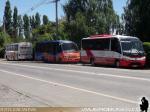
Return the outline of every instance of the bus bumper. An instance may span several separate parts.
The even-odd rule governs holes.
[[[68,59],[70,58],[63,58],[61,61],[64,63],[76,63],[80,62],[80,58],[70,59],[72,58]]]
[[[27,56],[19,56],[18,59],[21,60],[27,60],[25,59],[29,60],[27,59],[33,59],[33,56],[29,55],[25,55]]]
[[[135,61],[131,60],[120,60],[120,67],[144,67],[145,66],[145,62],[147,61],[144,60],[139,60]]]

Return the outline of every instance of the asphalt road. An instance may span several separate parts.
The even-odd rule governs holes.
[[[118,108],[139,108],[140,99],[143,95],[150,100],[150,70],[128,69],[121,69],[105,67],[92,67],[88,65],[87,66],[83,66],[79,64],[49,64],[37,62],[15,62],[11,61],[9,62],[2,60],[0,62],[0,83],[23,95],[28,97],[28,100],[26,102],[27,106],[39,106],[43,107],[47,106],[54,107],[95,107]],[[19,103],[15,105],[21,106],[19,102],[15,102],[13,103]],[[30,104],[27,103],[30,98]]]

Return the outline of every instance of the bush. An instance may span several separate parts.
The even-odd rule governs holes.
[[[9,35],[3,32],[0,32],[0,58],[3,58],[5,53],[5,46],[10,43],[11,43],[11,39]]]
[[[5,53],[5,49],[3,48],[1,49],[0,50],[0,58],[4,58]]]
[[[146,65],[150,66],[150,42],[144,42],[144,44],[143,44],[146,55]]]

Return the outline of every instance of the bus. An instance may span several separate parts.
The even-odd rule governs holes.
[[[32,44],[29,42],[19,42],[21,43],[16,43],[10,44],[5,47],[5,60],[6,58],[9,62],[9,60],[13,61],[18,60],[29,60],[33,58],[32,49]]]
[[[80,60],[80,54],[79,50],[77,46],[74,42],[65,40],[53,40],[51,41],[46,41],[37,43],[35,47],[35,60],[42,61],[50,62],[65,63],[71,62],[74,63],[78,63]]]
[[[145,64],[146,58],[142,42],[136,37],[129,36],[115,35],[94,35],[87,38],[83,38],[81,44],[82,48],[81,49],[81,62],[84,63],[89,63],[92,65],[98,64],[105,65],[113,65],[117,67],[143,67]]]

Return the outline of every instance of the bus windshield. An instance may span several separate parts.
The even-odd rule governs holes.
[[[124,55],[134,55],[132,54],[137,55],[144,55],[144,51],[143,46],[141,41],[137,39],[122,39],[121,42],[122,47],[122,51]]]
[[[78,51],[78,48],[76,44],[72,43],[63,43],[62,46],[63,51],[71,52],[74,51]]]

